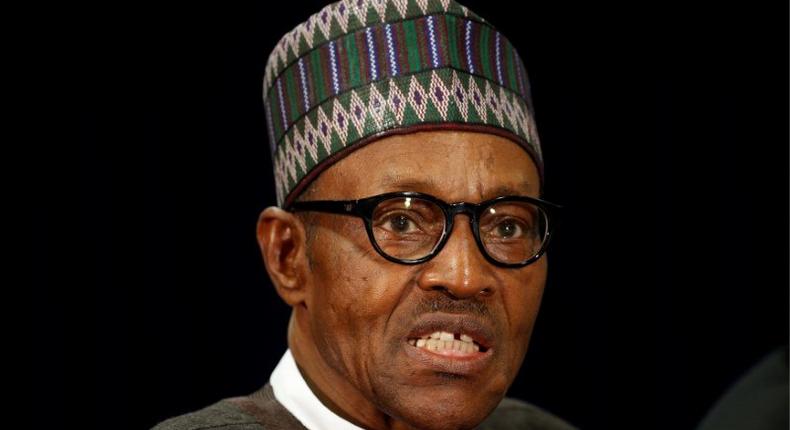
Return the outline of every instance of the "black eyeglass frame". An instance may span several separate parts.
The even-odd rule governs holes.
[[[297,201],[292,203],[286,210],[293,212],[300,211],[314,211],[326,213],[356,216],[363,219],[370,242],[378,253],[387,260],[401,264],[411,265],[423,263],[435,257],[442,249],[446,243],[453,228],[455,215],[460,214],[467,214],[470,218],[470,222],[475,240],[481,252],[488,261],[500,267],[515,268],[523,267],[532,263],[540,258],[545,252],[553,232],[557,224],[562,206],[537,198],[514,195],[501,196],[478,203],[461,202],[447,203],[440,199],[431,195],[417,192],[392,192],[355,200],[331,200]],[[377,205],[383,201],[398,197],[406,197],[417,198],[429,201],[437,205],[444,212],[445,220],[442,235],[430,253],[424,257],[417,259],[400,259],[389,255],[382,250],[375,239],[372,216]],[[537,253],[528,259],[518,263],[508,263],[497,260],[489,254],[481,240],[479,230],[479,220],[484,211],[493,205],[504,201],[512,201],[525,202],[538,206],[547,216],[546,236]]]

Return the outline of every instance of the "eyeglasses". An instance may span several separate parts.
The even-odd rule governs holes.
[[[324,201],[304,201],[292,203],[288,211],[314,211],[355,216],[363,219],[371,244],[381,256],[392,262],[409,265],[426,262],[438,254],[446,243],[453,226],[455,215],[464,213],[469,216],[472,230],[479,249],[489,262],[502,267],[523,267],[539,259],[546,249],[559,213],[561,206],[536,198],[521,196],[503,196],[477,203],[460,202],[449,204],[431,195],[414,192],[393,192],[356,200]]]

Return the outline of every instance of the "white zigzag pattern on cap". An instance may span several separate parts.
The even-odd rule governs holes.
[[[401,19],[405,18],[410,2],[417,5],[424,14],[428,9],[429,0],[343,0],[326,6],[289,32],[285,34],[275,46],[269,57],[265,68],[263,88],[265,92],[270,88],[273,81],[287,65],[289,54],[297,57],[305,54],[299,48],[302,41],[306,44],[308,51],[316,47],[315,37],[317,32],[321,33],[323,37],[322,43],[329,37],[333,21],[345,32],[347,32],[350,15],[355,14],[359,21],[369,25],[384,21],[387,7],[391,5],[400,15]],[[438,0],[438,3],[446,13],[450,8],[451,0]],[[372,9],[378,18],[378,22],[366,21],[368,13]],[[457,5],[465,17],[470,16],[470,12],[464,5]]]
[[[469,104],[473,105],[478,115],[485,123],[504,127],[505,118],[519,135],[528,137],[533,150],[541,157],[533,120],[525,106],[516,95],[485,80],[484,89],[480,89],[472,76],[461,77],[453,70],[449,85],[445,85],[434,70],[427,89],[412,75],[406,97],[391,80],[386,99],[374,86],[362,87],[368,92],[368,101],[366,105],[357,90],[351,90],[349,109],[345,109],[337,99],[316,108],[318,118],[315,125],[305,116],[285,135],[274,156],[274,172],[278,205],[282,205],[287,194],[295,183],[302,178],[297,174],[297,166],[305,173],[310,165],[321,163],[318,153],[319,145],[323,145],[324,153],[331,154],[332,133],[336,134],[345,146],[350,126],[354,127],[358,135],[362,133],[365,122],[371,118],[380,130],[386,117],[394,119],[387,128],[395,128],[402,123],[404,111],[407,104],[423,119],[428,101],[435,107],[443,120],[447,119],[449,103],[455,104],[464,120],[468,120]],[[363,113],[360,119],[352,114],[358,107]],[[436,94],[436,90],[441,90],[445,96],[442,102]],[[401,98],[400,109],[396,108],[395,97]],[[422,103],[418,103],[414,97],[418,92],[422,98]],[[462,86],[461,79],[467,79],[467,87]],[[341,124],[337,120],[342,113],[344,119]]]

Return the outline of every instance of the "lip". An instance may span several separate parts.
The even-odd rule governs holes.
[[[471,315],[432,313],[420,317],[407,336],[403,339],[406,355],[417,362],[420,366],[436,372],[465,376],[470,376],[481,373],[490,363],[494,355],[493,338],[493,331],[489,326]],[[470,336],[484,351],[461,355],[444,355],[435,353],[426,349],[413,346],[408,343],[409,339],[420,338],[437,331],[442,331],[454,333],[464,333]]]

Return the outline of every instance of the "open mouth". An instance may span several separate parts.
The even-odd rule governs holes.
[[[411,360],[416,372],[426,371],[423,375],[431,375],[445,377],[452,375],[470,381],[487,374],[493,369],[493,364],[497,359],[495,354],[497,334],[493,322],[478,318],[477,315],[434,312],[420,315],[402,341],[403,351]]]
[[[461,355],[472,354],[478,352],[486,352],[487,348],[476,341],[468,334],[461,332],[457,332],[435,331],[435,332],[416,338],[412,338],[408,339],[408,343],[413,346],[437,353],[448,355]]]

